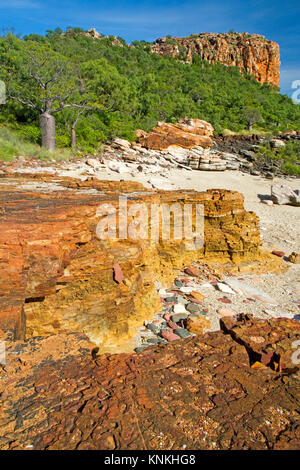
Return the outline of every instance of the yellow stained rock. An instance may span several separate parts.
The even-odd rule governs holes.
[[[209,320],[203,316],[199,316],[195,317],[190,316],[187,320],[187,329],[190,333],[199,334],[203,334],[204,329],[207,329],[211,327],[211,324]]]
[[[200,293],[196,291],[192,291],[190,295],[194,298],[199,301],[201,301],[206,297]]]
[[[297,252],[292,252],[289,256],[289,258],[288,258],[290,262],[296,264],[300,264],[300,254],[296,253]]]

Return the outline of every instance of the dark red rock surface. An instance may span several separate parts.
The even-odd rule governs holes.
[[[299,370],[291,374],[281,374],[262,364],[258,367],[251,367],[251,353],[228,333],[220,331],[173,342],[165,346],[154,346],[139,354],[102,355],[93,359],[87,338],[79,333],[55,335],[47,338],[34,338],[24,342],[12,342],[7,349],[7,365],[0,369],[0,449],[168,449],[239,449],[300,449],[300,418],[299,414],[300,394]],[[237,336],[242,338],[252,335],[261,336],[266,334],[267,324],[249,318],[236,325]],[[276,320],[276,331],[280,337],[288,335],[299,338],[299,333],[293,331],[293,325],[282,320]],[[233,322],[228,330],[234,328]]]

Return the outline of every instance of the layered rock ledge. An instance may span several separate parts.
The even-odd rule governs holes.
[[[152,131],[148,133],[142,130],[137,130],[136,133],[138,138],[138,142],[144,147],[148,149],[159,150],[163,150],[168,148],[171,146],[177,146],[183,148],[190,148],[199,146],[203,148],[208,148],[212,146],[213,142],[211,137],[212,137],[214,129],[211,124],[205,121],[197,119],[190,119],[180,119],[178,123],[174,124],[162,122],[159,122],[156,127],[154,127]]]
[[[204,193],[192,191],[146,191],[141,184],[129,182],[110,182],[89,178],[84,181],[52,175],[15,174],[12,178],[0,178],[1,217],[0,234],[0,330],[11,338],[17,339],[76,331],[85,332],[91,340],[105,351],[129,350],[125,346],[135,333],[138,326],[160,308],[160,301],[153,281],[162,279],[166,283],[174,278],[174,270],[187,265],[194,259],[230,266],[253,265],[259,270],[274,269],[282,266],[282,260],[260,250],[260,240],[257,215],[244,210],[242,195],[236,192],[223,190],[210,190]],[[127,196],[128,208],[140,202],[148,208],[153,204],[179,204],[179,210],[186,204],[202,204],[204,208],[204,244],[202,248],[191,249],[191,240],[116,239],[99,240],[95,231],[100,218],[97,214],[98,205],[110,205],[117,208],[120,195]],[[120,267],[124,280],[116,282],[113,269],[116,264]],[[126,226],[133,222],[134,216],[123,222]]]

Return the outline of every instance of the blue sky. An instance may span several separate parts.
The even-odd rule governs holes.
[[[238,32],[245,32],[263,34],[266,38],[279,42],[281,53],[281,92],[291,95],[293,91],[291,85],[294,80],[300,80],[300,4],[299,0],[284,1],[242,0],[216,0],[212,1],[202,0],[171,0],[159,1],[131,0],[127,1],[111,0],[51,0],[47,1],[37,0],[0,0],[0,29],[14,27],[16,33],[24,35],[32,32],[42,34],[48,29],[54,29],[59,26],[63,29],[69,26],[77,26],[87,29],[94,26],[100,33],[122,36],[126,41],[130,42],[134,39],[152,41],[159,37],[169,34],[173,36],[185,36],[193,33],[208,32],[226,32],[232,29]]]

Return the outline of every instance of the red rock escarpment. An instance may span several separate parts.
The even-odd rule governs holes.
[[[105,351],[133,350],[133,344],[127,350],[124,345],[137,333],[135,329],[161,309],[159,297],[155,290],[154,280],[173,281],[174,271],[188,265],[193,259],[222,263],[254,263],[257,269],[271,269],[271,264],[278,266],[284,263],[280,259],[261,251],[257,215],[244,211],[242,195],[236,192],[221,190],[211,190],[201,193],[193,191],[146,191],[141,184],[129,182],[108,182],[91,179],[84,181],[50,175],[22,175],[0,180],[0,329],[14,338],[21,338],[73,331],[82,331]],[[204,208],[204,247],[190,249],[191,240],[181,239],[128,239],[114,238],[100,241],[95,230],[101,217],[96,215],[99,205],[110,204],[113,209],[119,205],[119,195],[128,195],[128,209],[134,204],[141,203],[150,211],[151,204],[179,204],[179,210],[186,204],[202,204]],[[123,282],[116,282],[114,267],[118,264],[124,277]],[[134,216],[129,215],[127,221],[119,214],[126,227],[134,222]]]
[[[206,33],[203,33],[183,38],[176,37],[171,39],[166,37],[156,40],[151,47],[151,51],[160,55],[169,55],[175,57],[181,57],[185,60],[191,62],[194,55],[211,63],[219,62],[225,65],[238,67],[241,71],[255,76],[256,80],[261,83],[267,83],[272,85],[279,86],[280,72],[280,58],[279,45],[275,42],[268,40],[264,37],[256,34],[240,33],[228,33],[224,34]]]
[[[221,331],[176,341],[171,344],[151,347],[139,354],[104,355],[92,360],[89,343],[84,335],[77,333],[60,334],[44,338],[32,338],[25,342],[15,341],[7,347],[7,365],[0,369],[0,449],[97,450],[131,449],[162,450],[200,450],[253,449],[300,450],[300,370],[291,371],[285,360],[295,341],[300,341],[300,325],[295,320],[275,319],[270,321],[253,319],[249,316],[243,316],[224,327]],[[253,337],[263,338],[259,351]]]

